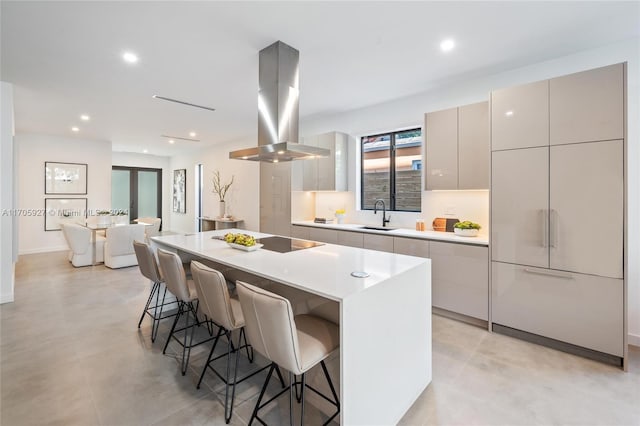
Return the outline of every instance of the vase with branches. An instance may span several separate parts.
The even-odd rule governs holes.
[[[234,181],[234,177],[232,174],[231,180],[227,183],[223,183],[220,174],[221,173],[217,170],[213,173],[212,185],[213,183],[213,188],[212,192],[218,195],[220,204],[220,217],[225,219],[226,215],[226,208],[225,197],[228,191],[232,185]]]

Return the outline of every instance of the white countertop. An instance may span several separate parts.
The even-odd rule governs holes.
[[[480,233],[477,237],[462,237],[450,232],[426,231],[419,231],[403,228],[396,228],[390,231],[385,231],[366,229],[362,229],[363,224],[321,224],[310,221],[293,221],[292,225],[315,227],[329,229],[377,234],[382,235],[387,235],[397,237],[404,237],[433,240],[476,245],[488,246],[488,235]]]
[[[185,234],[151,237],[154,243],[171,247],[276,281],[337,301],[341,301],[385,281],[390,278],[430,261],[426,259],[416,257],[330,244],[286,253],[280,253],[264,249],[248,252],[232,248],[225,242],[211,237],[221,236],[229,232],[239,232],[251,235],[257,238],[264,238],[272,235],[236,229],[228,229],[183,235]],[[365,271],[370,274],[368,278],[356,278],[349,275],[355,271]]]

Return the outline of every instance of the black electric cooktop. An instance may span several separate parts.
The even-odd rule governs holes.
[[[264,249],[281,253],[285,253],[320,246],[325,244],[312,241],[274,236],[272,237],[267,237],[257,240],[257,242],[263,244],[262,249]]]

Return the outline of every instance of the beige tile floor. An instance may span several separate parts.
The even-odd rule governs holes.
[[[150,321],[146,319],[140,331],[135,327],[150,286],[135,267],[111,271],[103,266],[74,268],[65,261],[65,252],[21,256],[16,272],[16,303],[0,305],[0,422],[1,426],[54,424],[65,425],[195,425],[224,424],[222,403],[225,389],[213,375],[208,375],[201,390],[194,388],[209,348],[201,347],[194,351],[187,376],[181,376],[176,355],[179,346],[172,344],[166,356],[161,351],[169,325],[164,324],[155,343],[150,342]],[[640,425],[640,349],[632,348],[629,372],[497,334],[441,317],[433,316],[433,381],[400,422],[407,425]],[[235,409],[231,424],[247,424],[264,376],[260,374],[238,386]],[[286,396],[263,415],[270,424],[283,424],[288,418],[288,403]],[[307,424],[319,424],[325,416],[308,405]],[[243,361],[242,371],[254,368]],[[278,389],[274,382],[270,393]]]

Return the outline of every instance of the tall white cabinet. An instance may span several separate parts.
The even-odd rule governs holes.
[[[491,209],[491,262],[492,320],[494,324],[560,342],[560,347],[574,345],[577,352],[612,362],[620,362],[625,354],[624,318],[625,312],[623,263],[624,231],[624,116],[625,65],[617,64],[610,66],[494,92],[491,99],[492,158]]]

